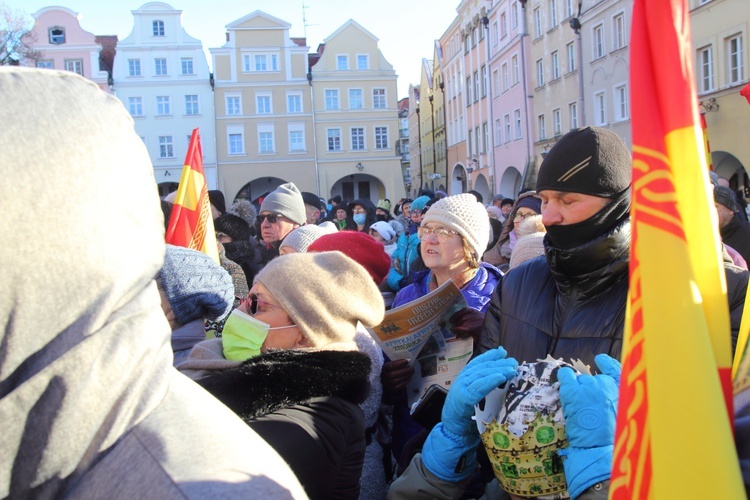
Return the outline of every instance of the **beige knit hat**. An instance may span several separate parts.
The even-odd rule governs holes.
[[[298,227],[288,234],[281,243],[279,250],[285,247],[291,247],[294,251],[302,253],[307,252],[309,245],[323,235],[336,233],[338,229],[334,223],[327,221],[319,225],[310,224]]]
[[[422,225],[432,222],[438,223],[459,233],[475,251],[478,258],[482,256],[488,244],[490,229],[489,217],[485,207],[479,203],[474,195],[467,193],[442,198],[431,206],[421,221]]]
[[[314,347],[320,348],[335,343],[350,343],[354,340],[358,321],[369,328],[382,322],[385,311],[382,295],[365,268],[339,251],[314,253],[294,253],[275,258],[258,273],[254,281],[262,284],[285,311]]]
[[[544,232],[537,232],[522,237],[517,240],[511,254],[509,269],[513,269],[528,260],[544,255],[544,246],[543,242],[545,234]]]

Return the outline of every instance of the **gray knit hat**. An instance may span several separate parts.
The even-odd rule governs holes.
[[[220,320],[230,312],[234,301],[234,288],[231,276],[219,264],[202,252],[182,247],[167,244],[164,262],[160,275],[162,285],[176,320],[183,325],[202,317],[212,320]]]
[[[383,321],[385,307],[381,293],[364,267],[339,251],[328,252],[296,253],[280,256],[269,263],[256,275],[255,282],[263,285],[299,328],[314,347],[324,347],[330,344],[352,343],[355,336],[358,321],[369,328]]]
[[[472,194],[464,193],[441,199],[432,205],[422,219],[422,225],[432,222],[438,223],[459,233],[467,242],[476,253],[477,258],[481,257],[486,249],[489,241],[490,226],[489,219],[486,209]]]
[[[732,189],[728,187],[724,186],[716,185],[713,190],[714,196],[714,201],[722,205],[733,212],[738,211],[738,205],[736,196]]]
[[[300,225],[305,224],[307,217],[304,202],[301,194],[295,184],[291,183],[282,184],[266,196],[261,204],[260,212],[269,212],[281,215]]]
[[[289,246],[297,252],[302,253],[306,252],[310,244],[323,235],[336,233],[338,230],[334,223],[328,221],[318,225],[310,224],[298,227],[288,234],[280,245],[279,250]]]

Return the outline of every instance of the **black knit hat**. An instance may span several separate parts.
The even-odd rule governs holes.
[[[208,194],[210,202],[217,210],[219,210],[220,214],[224,214],[226,211],[226,207],[225,200],[224,196],[222,192],[218,190],[209,190]]]
[[[714,201],[722,205],[733,212],[738,211],[738,205],[736,196],[732,189],[728,187],[719,185],[714,187]]]
[[[632,162],[630,153],[626,145],[618,135],[606,129],[594,127],[571,130],[556,142],[541,164],[537,178],[536,191],[549,190],[578,193],[609,198],[621,193],[631,185]]]
[[[251,233],[250,227],[244,219],[238,216],[228,213],[226,213],[214,220],[215,231],[223,233],[230,237],[235,241],[249,241]]]
[[[305,204],[313,207],[319,210],[323,207],[319,197],[313,193],[309,192],[301,192],[301,195]]]

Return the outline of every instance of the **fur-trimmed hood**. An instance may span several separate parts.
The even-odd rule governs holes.
[[[355,404],[361,404],[367,397],[370,386],[368,378],[370,370],[370,360],[366,355],[355,351],[330,351],[285,350],[267,353],[247,360],[237,367],[214,374],[196,381],[246,421],[257,418],[272,412],[321,397],[335,396]]]

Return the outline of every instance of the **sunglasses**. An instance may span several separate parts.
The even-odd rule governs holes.
[[[257,314],[262,309],[259,309],[259,305],[266,306],[273,308],[283,309],[281,307],[262,300],[258,298],[257,294],[249,294],[248,297],[249,305],[248,309],[253,316]]]
[[[264,215],[259,215],[257,216],[257,220],[258,224],[262,224],[265,218],[266,219],[267,219],[269,223],[275,223],[280,219],[286,219],[285,217],[279,214],[266,214]]]

